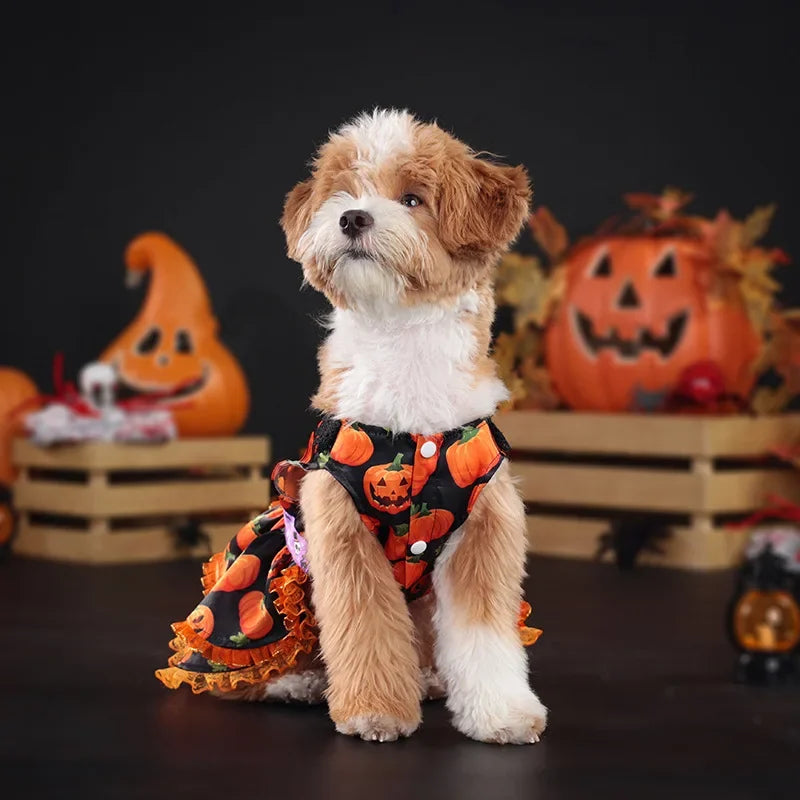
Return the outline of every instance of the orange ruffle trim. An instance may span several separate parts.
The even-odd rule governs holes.
[[[525,646],[531,646],[538,640],[542,633],[542,629],[528,627],[525,624],[532,611],[530,604],[523,600],[520,605],[520,610],[518,620],[518,629],[521,642]]]
[[[281,615],[287,634],[284,638],[259,648],[246,650],[218,647],[199,636],[185,620],[171,625],[176,637],[169,645],[176,653],[169,660],[170,667],[155,671],[156,677],[169,689],[176,689],[183,684],[188,684],[196,695],[207,691],[230,692],[242,686],[263,682],[273,674],[279,675],[298,665],[298,661],[310,654],[318,640],[315,620],[306,600],[305,584],[309,576],[299,567],[293,564],[270,582],[270,592],[275,594],[274,606]],[[208,660],[233,668],[233,672],[205,673],[187,671],[177,665],[192,652],[198,652]],[[203,583],[207,593],[207,583],[215,573],[220,561],[224,562],[224,554],[216,554],[204,567]]]

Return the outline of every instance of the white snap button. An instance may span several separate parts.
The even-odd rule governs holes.
[[[425,458],[430,458],[434,456],[437,451],[437,447],[434,441],[428,440],[423,443],[420,448],[420,455]]]
[[[410,552],[414,555],[420,555],[426,551],[427,547],[427,543],[424,541],[415,541],[410,547]]]

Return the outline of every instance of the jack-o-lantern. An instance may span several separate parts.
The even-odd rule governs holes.
[[[370,467],[365,473],[363,481],[365,496],[372,507],[393,514],[397,514],[409,508],[411,504],[411,494],[412,466],[402,464],[402,453],[398,453],[392,463]]]
[[[0,484],[11,484],[16,477],[16,473],[11,462],[11,447],[14,436],[21,435],[24,429],[23,422],[23,414],[19,412],[25,404],[38,396],[37,387],[29,377],[20,371],[12,368],[2,367],[0,371]]]
[[[674,390],[685,370],[697,362],[712,362],[719,368],[727,395],[745,398],[755,381],[754,366],[762,341],[749,317],[736,276],[715,268],[713,252],[704,242],[686,237],[641,235],[600,236],[573,248],[564,262],[565,287],[557,311],[548,324],[546,335],[547,366],[559,395],[574,409],[609,411],[642,410],[655,406]]]
[[[204,283],[191,258],[173,241],[162,233],[147,233],[137,238],[128,246],[125,257],[129,277],[136,283],[149,271],[150,283],[144,305],[135,319],[103,353],[101,360],[113,364],[117,372],[119,395],[149,397],[172,410],[180,434],[184,436],[231,435],[240,429],[249,411],[249,394],[246,379],[238,363],[217,337],[218,327]]]

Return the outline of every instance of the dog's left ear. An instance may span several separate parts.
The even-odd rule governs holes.
[[[296,261],[301,261],[298,251],[299,239],[309,226],[312,214],[311,197],[314,182],[310,178],[299,183],[287,194],[280,223],[285,235],[287,243],[287,251],[290,258]]]
[[[505,250],[515,239],[528,216],[531,192],[527,171],[523,166],[507,167],[470,157],[453,164],[443,183],[438,205],[439,235],[443,244],[454,257],[467,259],[484,257]]]

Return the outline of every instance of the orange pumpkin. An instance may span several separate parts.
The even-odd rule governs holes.
[[[214,615],[212,610],[207,606],[201,604],[196,607],[188,616],[186,621],[192,629],[194,633],[202,638],[206,639],[210,636],[214,629]]]
[[[411,504],[411,494],[412,466],[402,464],[402,453],[398,453],[392,463],[374,466],[368,469],[365,473],[363,481],[364,493],[369,503],[375,508],[391,514],[399,513],[409,508]]]
[[[464,427],[461,439],[450,446],[446,453],[446,460],[453,480],[459,487],[465,488],[482,476],[499,462],[502,457],[496,445],[486,422],[481,422],[477,427],[471,426]]]
[[[360,518],[364,524],[371,533],[376,534],[380,527],[380,522],[375,518],[365,514],[360,514]]]
[[[418,436],[416,442],[415,465],[411,490],[412,496],[418,495],[436,468],[443,440],[443,434],[436,434],[429,436]],[[422,447],[427,441],[431,441],[435,443],[436,449],[433,455],[428,457],[423,456],[421,452]]]
[[[384,549],[385,554],[388,560],[393,562],[399,559],[404,559],[406,555],[406,549],[408,538],[409,524],[402,524],[390,529]]]
[[[713,362],[720,368],[726,393],[744,398],[749,394],[755,380],[754,363],[760,351],[761,339],[747,314],[739,283],[732,273],[714,269],[714,259],[708,246],[690,238],[620,235],[596,238],[574,248],[565,261],[565,290],[558,308],[547,327],[545,348],[548,369],[559,394],[573,409],[617,411],[654,407],[675,389],[684,370],[698,362]]]
[[[409,588],[420,579],[426,568],[426,563],[420,560],[411,561],[409,560],[401,560],[393,565],[393,573],[396,581],[400,583],[405,588]]]
[[[243,551],[258,537],[253,527],[252,522],[249,522],[239,530],[236,535],[236,542],[239,548]]]
[[[257,591],[247,592],[240,600],[238,606],[240,626],[242,631],[249,639],[254,640],[262,638],[273,628],[273,620],[264,603],[265,597],[264,593]]]
[[[440,508],[428,509],[427,503],[423,503],[421,507],[412,506],[412,513],[410,523],[410,540],[413,542],[421,540],[427,542],[441,537],[450,531],[454,521],[454,516],[450,511]]]
[[[744,593],[738,600],[733,612],[734,634],[739,646],[748,651],[773,652],[785,652],[793,650],[800,642],[800,610],[796,601],[790,593],[778,590],[768,591],[751,590]]]
[[[247,588],[255,581],[261,568],[262,563],[259,557],[251,554],[243,554],[238,557],[224,573],[214,586],[214,591],[238,591]]]
[[[467,511],[469,514],[472,510],[478,498],[483,490],[487,484],[485,483],[481,483],[475,485],[471,493],[467,506]]]
[[[330,453],[330,457],[340,463],[351,466],[358,466],[365,463],[372,455],[374,451],[373,443],[367,434],[355,423],[351,425],[343,424],[338,435],[335,443]]]
[[[0,553],[2,549],[11,539],[15,529],[15,516],[11,505],[0,497]]]
[[[19,370],[7,367],[0,367],[0,484],[11,484],[16,477],[16,470],[12,467],[11,458],[12,441],[14,437],[22,434],[24,429],[23,420],[24,415],[20,413],[15,413],[22,405],[38,396],[38,389],[31,379]]]
[[[149,271],[150,283],[144,305],[135,319],[102,354],[101,360],[115,365],[122,393],[161,398],[159,402],[172,410],[180,434],[184,436],[220,436],[233,434],[242,427],[249,409],[249,394],[246,380],[238,363],[217,337],[218,327],[202,277],[188,254],[163,233],[147,233],[134,240],[127,249],[125,256],[129,276],[137,282]]]

